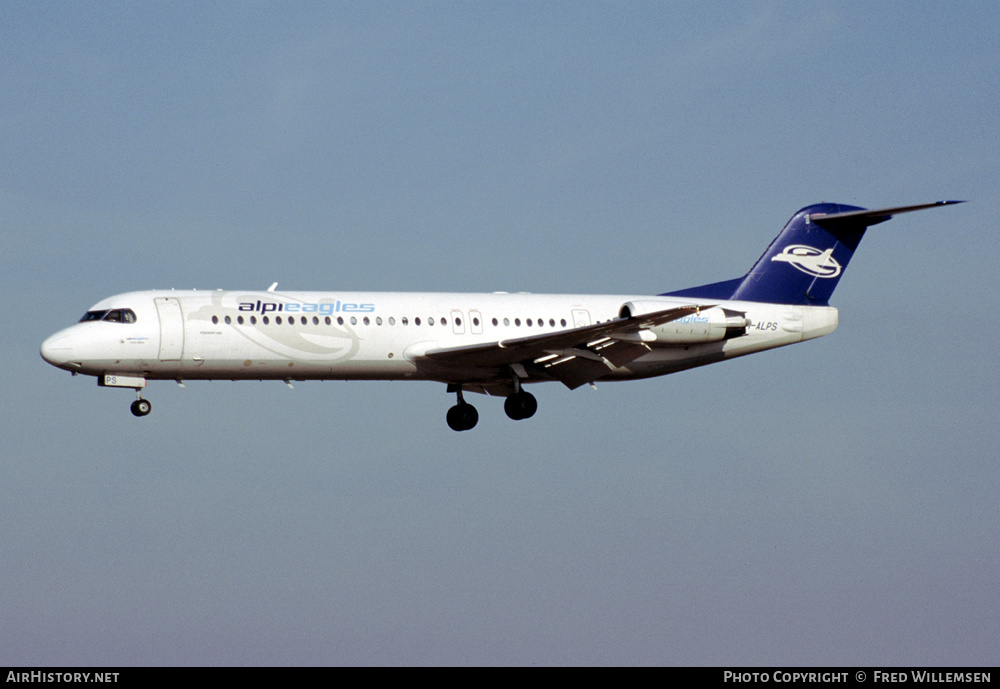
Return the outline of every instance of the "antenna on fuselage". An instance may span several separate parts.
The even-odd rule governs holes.
[[[267,290],[269,292],[274,292],[278,284],[278,282],[274,282]]]

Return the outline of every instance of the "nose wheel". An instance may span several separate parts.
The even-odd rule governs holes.
[[[133,415],[137,417],[143,417],[149,414],[151,410],[151,402],[140,397],[132,403],[130,408]]]

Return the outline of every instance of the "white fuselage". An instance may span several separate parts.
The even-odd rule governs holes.
[[[131,410],[136,417],[150,414],[151,403],[139,394],[149,379],[280,379],[430,380],[445,383],[457,400],[445,416],[450,429],[463,432],[476,426],[479,412],[463,398],[467,391],[505,397],[504,412],[513,420],[529,419],[537,410],[537,399],[521,385],[555,380],[572,389],[601,380],[625,380],[663,375],[827,335],[837,327],[838,311],[827,303],[868,227],[903,213],[960,203],[944,201],[871,210],[838,204],[814,204],[797,211],[744,276],[656,296],[345,292],[275,292],[276,283],[266,291],[146,291],[118,295],[97,303],[78,323],[48,338],[41,347],[42,358],[61,369],[97,376],[99,385],[137,390]]]
[[[499,342],[546,334],[618,318],[624,303],[639,302],[664,308],[692,304],[692,299],[630,295],[567,295],[439,293],[219,291],[145,291],[118,295],[97,303],[90,312],[129,308],[134,314],[133,322],[83,321],[46,339],[41,353],[49,363],[73,372],[99,376],[110,374],[136,375],[148,379],[290,379],[439,380],[450,383],[482,383],[483,370],[434,373],[412,362],[430,350]],[[652,344],[648,353],[608,372],[601,379],[627,379],[660,375],[822,336],[837,328],[836,308],[698,299],[700,304],[713,304],[747,315],[746,333],[725,341],[685,344]],[[545,380],[529,376],[523,382]]]

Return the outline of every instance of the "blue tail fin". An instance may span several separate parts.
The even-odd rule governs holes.
[[[664,294],[671,296],[824,306],[829,304],[829,299],[868,227],[888,220],[896,214],[960,202],[956,201],[944,201],[936,203],[872,210],[837,204],[815,204],[802,209],[793,216],[748,273],[744,277]]]

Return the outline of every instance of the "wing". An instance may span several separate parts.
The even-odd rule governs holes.
[[[510,368],[522,378],[557,379],[571,389],[593,381],[649,352],[650,348],[645,339],[654,339],[648,329],[697,313],[714,305],[687,305],[544,334],[453,348],[432,348],[425,351],[411,353],[408,357],[418,368],[439,380],[458,383],[476,381],[482,383],[499,380],[510,381]]]

